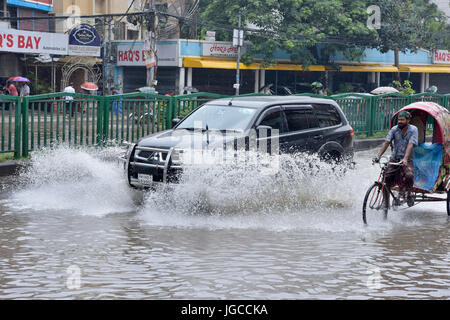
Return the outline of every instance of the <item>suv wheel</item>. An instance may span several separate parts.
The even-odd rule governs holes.
[[[341,154],[339,152],[335,151],[331,151],[331,152],[324,153],[321,157],[321,160],[326,162],[329,163],[338,163],[342,162],[343,159]]]

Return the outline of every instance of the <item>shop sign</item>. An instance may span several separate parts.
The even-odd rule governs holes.
[[[117,66],[146,66],[146,56],[143,43],[132,43],[128,44],[121,44],[117,46]],[[157,58],[158,66],[178,66],[178,48],[177,43],[156,43],[156,54]]]
[[[216,42],[212,43],[203,43],[202,48],[202,55],[205,56],[230,57],[237,57],[238,52],[238,48],[232,45],[232,43],[219,43]],[[241,48],[241,54],[245,53],[245,48]]]
[[[39,32],[24,31],[15,29],[0,29],[0,51],[36,54],[45,54],[66,55],[68,48],[68,36],[64,34]]]
[[[87,56],[91,56],[100,57],[101,40],[95,28],[87,24],[81,24],[71,30],[69,38],[69,42],[68,51],[69,55]]]
[[[434,54],[434,56],[433,63],[438,64],[450,64],[450,52],[446,50],[436,50]]]

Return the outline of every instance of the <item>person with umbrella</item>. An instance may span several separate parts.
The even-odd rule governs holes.
[[[9,95],[14,96],[18,96],[18,92],[16,86],[15,86],[13,81],[9,80],[7,81],[10,83],[8,87],[7,86],[7,90],[9,94]]]
[[[24,84],[20,85],[20,97],[27,96],[30,94],[30,89],[28,85],[26,83],[30,82],[27,78],[19,76],[15,76],[17,77],[12,77],[7,80],[18,83],[22,83]],[[14,94],[16,96],[18,96],[17,91],[15,88],[15,93],[14,90],[13,88],[12,91],[13,92],[16,94]],[[10,94],[13,95],[12,92],[10,90]]]
[[[27,84],[26,82],[22,82],[22,84],[20,86],[20,97],[29,96],[30,94],[30,88]]]
[[[98,87],[95,83],[91,82],[84,82],[80,87],[82,88],[81,93],[86,94],[91,94],[92,91],[97,91],[98,89]]]
[[[311,86],[314,94],[318,94],[322,95],[323,94],[322,87],[323,89],[323,84],[317,81],[316,81],[312,83]]]

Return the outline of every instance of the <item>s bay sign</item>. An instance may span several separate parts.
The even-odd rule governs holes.
[[[66,55],[68,48],[68,35],[56,33],[36,32],[5,28],[0,28],[0,51],[22,53],[37,54],[45,54]]]

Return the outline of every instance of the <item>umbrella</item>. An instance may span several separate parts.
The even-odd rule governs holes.
[[[98,90],[98,86],[95,83],[91,82],[85,82],[79,86],[83,89],[87,90],[92,91]]]
[[[143,93],[155,94],[155,88],[146,86],[147,87],[142,87],[137,90]]]
[[[185,86],[187,87],[184,87],[184,91],[186,91],[194,93],[198,93],[199,91],[197,88],[189,86]]]
[[[379,87],[371,91],[372,94],[376,94],[393,93],[398,93],[400,92],[396,89],[392,87]]]
[[[319,82],[314,82],[310,85],[313,87],[315,87],[319,88],[323,87],[323,84]]]
[[[24,77],[17,76],[15,77],[11,77],[7,80],[9,81],[22,82],[30,82],[30,80]]]

